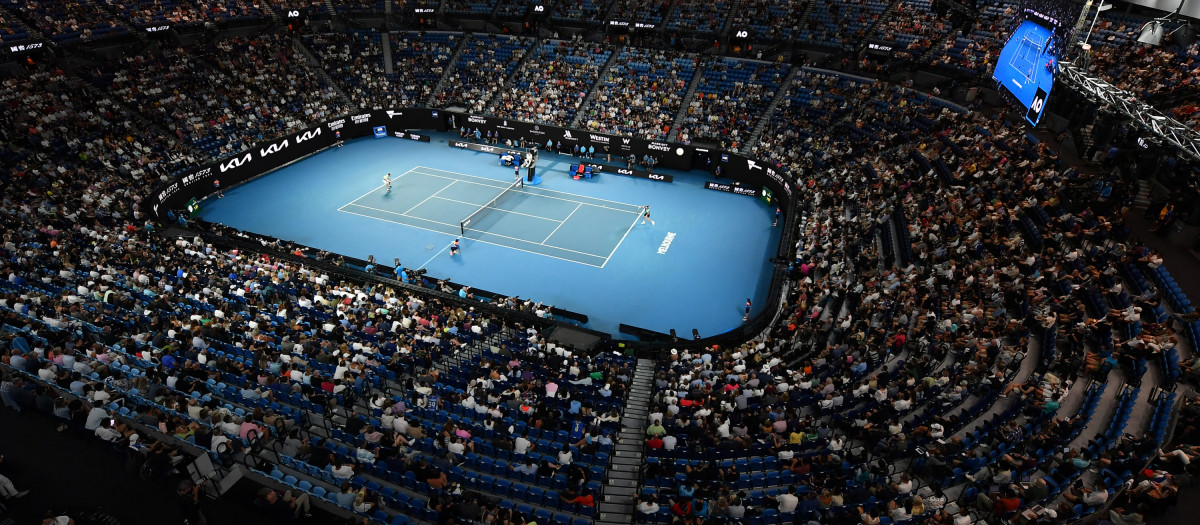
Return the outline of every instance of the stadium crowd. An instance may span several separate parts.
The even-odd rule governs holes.
[[[788,0],[781,2],[773,2],[764,0],[749,2],[744,2],[738,11],[730,13],[730,22],[734,27],[751,29],[759,36],[771,39],[784,39],[791,38],[793,32],[800,24],[804,17],[805,9],[809,6],[809,2],[801,0]]]
[[[199,238],[174,240],[151,236],[139,213],[135,177],[80,154],[87,167],[62,178],[34,171],[12,181],[5,199],[24,194],[23,204],[4,207],[3,323],[4,403],[15,410],[39,410],[61,418],[63,429],[119,443],[140,441],[152,457],[165,454],[151,469],[171,470],[170,451],[189,445],[210,449],[221,458],[255,448],[260,439],[280,439],[287,457],[303,457],[332,490],[350,480],[359,501],[345,506],[369,513],[372,500],[405,509],[375,482],[369,486],[355,472],[402,484],[428,496],[411,504],[416,516],[458,512],[458,498],[444,491],[479,477],[452,467],[481,468],[465,458],[464,448],[502,446],[530,454],[532,440],[547,448],[548,466],[563,473],[563,506],[590,503],[587,466],[602,449],[600,428],[616,420],[611,414],[629,379],[628,362],[582,355],[538,337],[535,328],[505,327],[496,317],[403,290],[376,288],[335,280],[305,264],[281,261],[268,254],[216,249]],[[462,352],[469,341],[492,333],[505,335],[505,354],[485,357],[442,375],[432,365],[436,360]],[[298,431],[313,424],[316,413],[332,428],[324,440],[308,432],[301,441]],[[53,143],[10,144],[32,156],[54,154]],[[271,240],[259,239],[262,249],[303,250]],[[497,430],[509,424],[531,429],[519,436]],[[532,310],[541,306],[509,298],[512,308]],[[445,411],[453,409],[463,417],[448,421]],[[219,227],[221,234],[251,237]],[[321,261],[329,255],[315,252],[311,260]],[[67,114],[84,121],[99,116]],[[419,474],[419,484],[405,480]]]
[[[786,315],[769,340],[751,341],[738,347],[675,351],[660,368],[648,436],[647,489],[638,509],[660,521],[687,514],[739,517],[757,513],[831,522],[926,519],[936,523],[969,523],[986,516],[1010,517],[1037,504],[1048,510],[1032,519],[1052,521],[1080,516],[1102,505],[1123,476],[1154,459],[1162,435],[1121,436],[1129,414],[1118,412],[1108,430],[1086,443],[1075,443],[1114,368],[1120,368],[1129,385],[1139,384],[1149,362],[1165,359],[1195,315],[1170,321],[1159,304],[1164,295],[1133,275],[1155,270],[1162,260],[1142,245],[1125,245],[1124,204],[1093,189],[1123,182],[1061,165],[1051,148],[1012,134],[1008,124],[976,112],[963,112],[899,87],[802,72],[756,152],[771,156],[801,178],[803,209]],[[1173,495],[1179,481],[1152,470],[1133,475],[1137,489],[1120,494],[1129,501],[1112,511],[1131,521],[1162,510],[1153,504]],[[1092,204],[1070,213],[1059,197],[1083,189]],[[1084,401],[1074,414],[1062,406],[1072,391]],[[1133,403],[1138,390],[1120,391],[1121,404]],[[1090,467],[1104,475],[1084,475]]]
[[[1138,44],[1134,39],[1121,46],[1095,46],[1088,70],[1119,88],[1129,92],[1147,102],[1171,113],[1177,120],[1194,129],[1200,129],[1200,121],[1196,115],[1197,105],[1192,100],[1200,84],[1200,76],[1196,74],[1197,57],[1200,53],[1200,47],[1195,44],[1185,49],[1166,47],[1151,47]]]
[[[238,37],[220,42],[200,50],[164,49],[158,54],[131,56],[100,65],[86,73],[92,83],[117,95],[122,103],[138,111],[181,141],[185,141],[208,157],[224,157],[246,149],[256,142],[319,122],[347,111],[337,91],[327,84],[307,65],[305,57],[290,37],[267,34],[251,38]]]
[[[68,42],[127,33],[128,29],[114,21],[113,17],[93,4],[84,2],[19,2],[15,0],[6,0],[3,5],[19,16],[24,22],[48,35],[56,41]]]
[[[728,11],[729,3],[722,0],[709,1],[697,0],[678,0],[674,5],[666,25],[668,30],[684,32],[691,34],[719,34],[724,28],[726,20],[724,14]]]
[[[626,47],[614,61],[606,77],[600,83],[593,103],[582,118],[582,125],[590,130],[655,140],[665,140],[669,134],[694,74],[698,61],[695,55],[656,50],[644,50]]]
[[[457,34],[391,33],[397,73],[384,77],[378,32],[307,36],[306,41],[351,100],[347,105],[308,63],[294,39],[266,34],[121,59],[73,74],[45,66],[2,85],[5,178],[0,276],[0,395],[8,409],[51,413],[70,433],[142,446],[152,472],[169,473],[184,450],[196,446],[224,462],[278,443],[277,465],[261,474],[294,487],[296,496],[263,492],[259,505],[294,517],[318,497],[392,524],[400,514],[439,524],[456,518],[491,523],[572,522],[592,517],[635,365],[630,357],[590,354],[547,340],[538,327],[506,322],[502,313],[403,287],[358,281],[323,265],[345,266],[338,257],[215,225],[179,240],[158,236],[138,205],[143,188],[189,164],[247,149],[252,144],[359,107],[418,105],[429,98],[481,110],[496,96],[495,114],[537,122],[569,125],[589,91],[597,96],[579,120],[589,129],[663,139],[699,63],[691,54],[626,48],[602,71],[615,49],[605,45],[471,36],[456,64]],[[802,70],[759,61],[706,61],[695,99],[686,109],[679,140],[706,139],[738,150],[762,117],[765,131],[750,151],[792,174],[800,204],[783,314],[766,335],[737,345],[671,349],[656,369],[638,511],[646,521],[705,523],[727,518],[779,516],[838,523],[922,520],[949,525],[1034,511],[1033,521],[1055,522],[1089,514],[1106,506],[1113,523],[1138,523],[1172,500],[1193,464],[1197,404],[1185,398],[1176,442],[1162,442],[1176,394],[1144,394],[1139,387],[1150,366],[1162,362],[1164,385],[1200,374],[1196,362],[1180,362],[1179,349],[1196,345],[1196,313],[1172,298],[1161,256],[1127,236],[1129,182],[1097,166],[1067,166],[1053,150],[991,114],[962,108],[900,86]],[[882,25],[884,39],[913,35],[910,51],[925,50],[945,29],[922,8],[903,6]],[[681,3],[679,25],[692,31],[718,30],[709,7]],[[1144,432],[1127,436],[1128,408],[1141,401],[1154,413]],[[1182,70],[1164,79],[1129,85],[1147,94],[1191,80]],[[526,314],[543,308],[531,301],[508,297],[497,304]],[[1118,407],[1107,422],[1093,414],[1106,390]],[[397,277],[426,289],[459,292],[397,269]],[[1116,68],[1120,51],[1101,51],[1093,62],[1101,70]],[[1131,67],[1159,63],[1172,55],[1147,50]],[[210,238],[236,239],[256,249],[231,248]],[[784,96],[774,115],[762,115],[780,89]],[[596,3],[564,3],[585,17]],[[476,71],[504,74],[508,88]],[[144,120],[164,133],[138,132]],[[432,92],[448,69],[448,88]]]
[[[918,58],[933,46],[933,44],[949,33],[950,27],[948,22],[933,12],[929,2],[900,3],[884,18],[876,26],[875,32],[881,40],[897,43],[903,47],[900,56],[907,56],[911,58]]]
[[[396,93],[389,93],[385,103],[394,106],[422,106],[429,98],[445,70],[450,64],[450,60],[459,44],[459,35],[447,33],[409,33],[389,33],[393,58],[395,62],[394,73],[390,75],[390,80]]]
[[[749,138],[755,124],[772,100],[787,74],[788,66],[754,61],[736,60],[726,58],[707,62],[695,96],[687,107],[679,132],[679,140],[686,143],[692,140],[701,140],[719,144],[723,147],[736,150]]]
[[[378,104],[393,101],[387,94],[393,93],[390,79],[383,74],[385,70],[382,61],[381,36],[375,31],[357,31],[352,33],[326,33],[305,36],[305,43],[320,59],[329,75],[341,86],[342,90],[355,107],[365,107],[374,108]]]
[[[520,68],[510,78],[508,87],[500,93],[494,103],[492,112],[498,116],[534,122],[561,125],[570,124],[587,94],[600,76],[602,68],[612,54],[612,50],[608,45],[561,41],[550,41],[539,46]]]
[[[505,79],[522,60],[533,43],[528,39],[519,37],[503,37],[490,35],[472,35],[462,51],[444,87],[436,96],[437,106],[446,107],[452,104],[459,104],[476,113],[484,112],[501,86],[496,80],[495,75],[497,71],[503,71]]]

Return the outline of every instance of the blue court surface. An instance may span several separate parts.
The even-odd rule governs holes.
[[[209,198],[203,204],[202,218],[361,259],[373,254],[384,265],[397,258],[408,268],[426,268],[430,274],[498,293],[516,295],[589,315],[587,327],[623,337],[616,329],[620,323],[689,335],[694,327],[705,337],[740,326],[746,298],[764,305],[780,231],[772,225],[775,210],[756,198],[704,189],[708,174],[675,172],[674,184],[608,174],[576,181],[565,173],[573,157],[542,152],[537,170],[544,182],[508,189],[514,181],[512,168],[499,166],[495,155],[448,148],[445,133],[429,144],[393,138],[355,140],[225,191],[224,199]],[[641,207],[649,205],[655,224],[641,223]],[[461,254],[451,257],[448,248],[454,239],[461,239]],[[393,180],[390,191],[380,179],[389,172]],[[459,223],[470,218],[464,235]]]
[[[1055,58],[1047,50],[1051,34],[1051,30],[1027,19],[1019,25],[1001,51],[992,77],[1002,84],[1027,108],[1032,103],[1039,88],[1047,95],[1051,92],[1054,76],[1052,68],[1046,66]]]
[[[582,264],[603,267],[640,215],[639,206],[546,189],[531,185],[509,190],[510,183],[473,175],[418,166],[393,179],[391,189],[383,185],[341,207],[340,211],[455,236],[486,243]],[[468,230],[462,231],[463,218],[469,219]]]

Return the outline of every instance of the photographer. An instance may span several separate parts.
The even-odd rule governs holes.
[[[200,485],[195,484],[188,480],[184,480],[177,486],[177,505],[183,518],[183,523],[190,525],[204,525],[208,522],[201,509],[200,496]]]

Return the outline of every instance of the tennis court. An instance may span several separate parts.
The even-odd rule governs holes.
[[[1041,46],[1025,36],[1018,45],[1017,52],[1013,55],[1011,64],[1013,68],[1024,75],[1027,82],[1034,85],[1037,81],[1037,70],[1036,65],[1041,55]]]
[[[382,184],[365,194],[340,207],[339,211],[485,243],[595,267],[604,267],[638,220],[642,208],[635,205],[525,185],[510,188],[512,181],[505,181],[422,166],[417,167],[394,177],[390,191]]]

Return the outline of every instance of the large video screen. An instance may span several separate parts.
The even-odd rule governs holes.
[[[1070,35],[1081,8],[1069,0],[1027,0],[1019,9],[1013,21],[1014,29],[996,61],[993,79],[1024,108],[1026,120],[1035,125],[1040,121],[1053,86],[1059,57],[1065,44],[1070,41]]]

